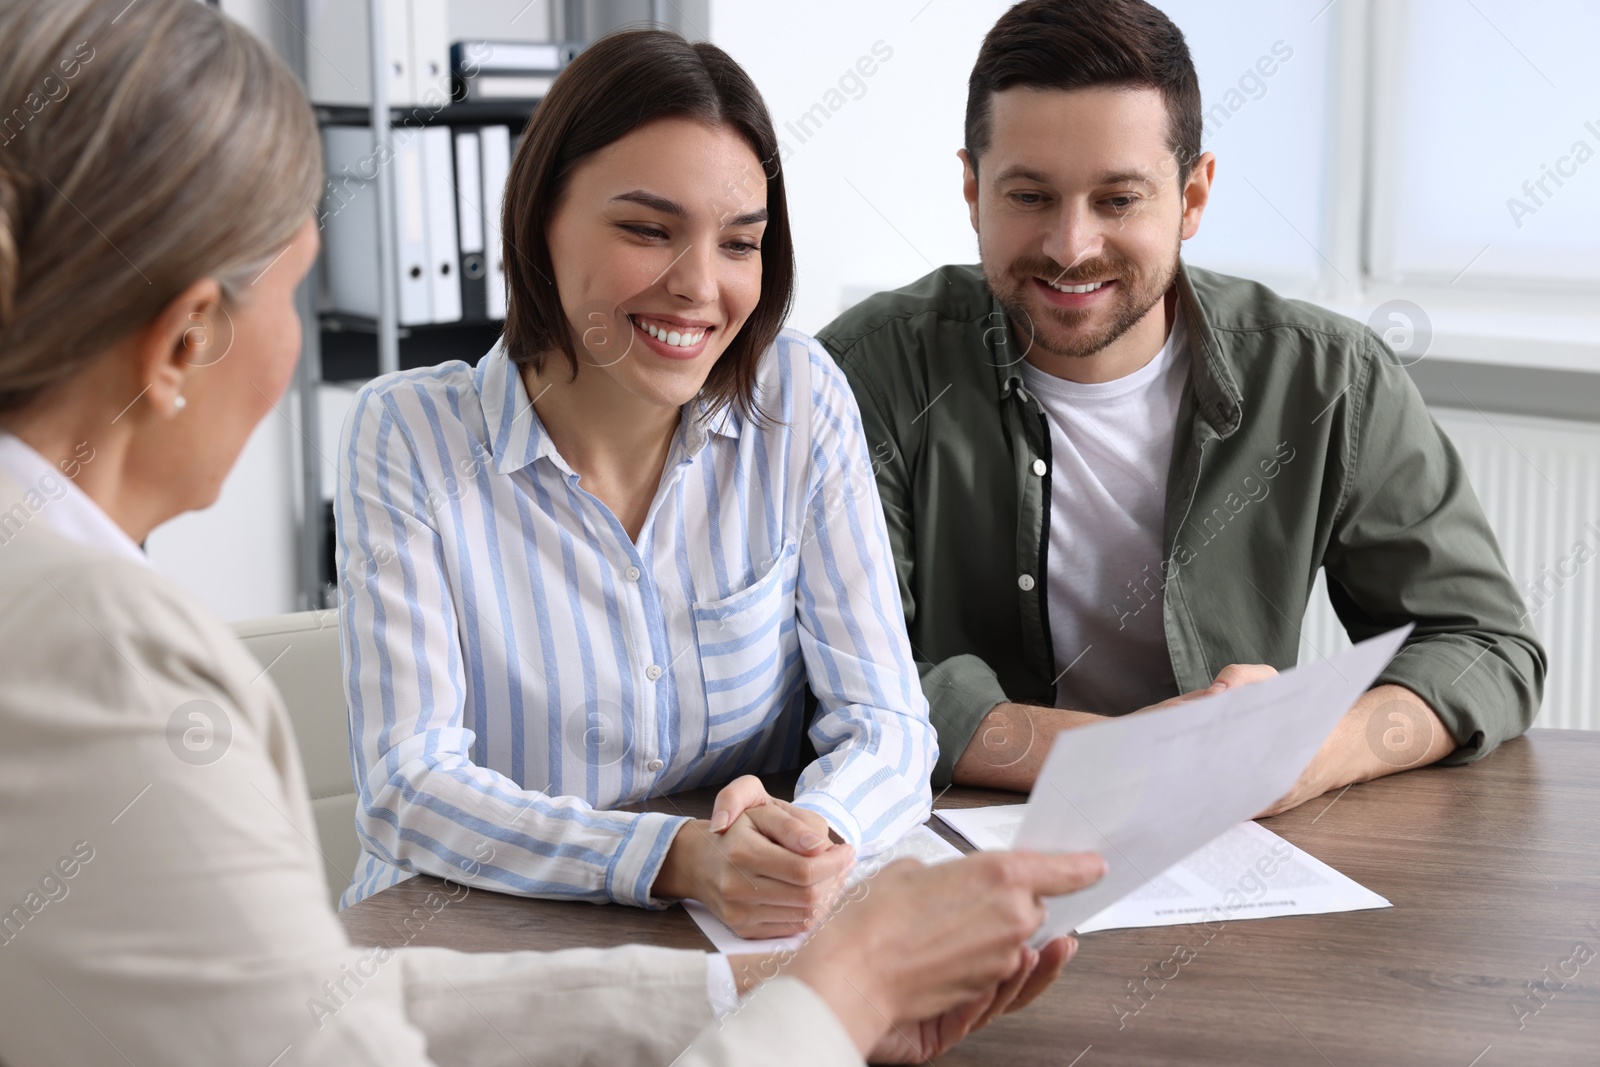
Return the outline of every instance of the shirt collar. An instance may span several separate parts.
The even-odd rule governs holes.
[[[1221,339],[1213,328],[1194,286],[1190,273],[1180,259],[1177,281],[1177,290],[1187,324],[1191,366],[1190,380],[1193,384],[1198,414],[1223,439],[1238,429],[1242,422],[1242,396],[1231,360]]]
[[[494,471],[507,475],[546,457],[570,473],[538,417],[517,366],[498,343],[478,364],[476,378]],[[706,399],[698,396],[683,406],[680,436],[686,458],[697,454],[711,436],[739,437],[744,419],[730,404],[712,412]]]
[[[507,355],[501,342],[497,343],[480,362],[475,373],[494,471],[501,474],[508,474],[529,465],[542,457],[556,455],[554,447],[538,419],[517,367]]]
[[[683,407],[684,425],[688,428],[685,438],[690,455],[698,451],[709,437],[713,435],[737,439],[740,435],[744,420],[733,404],[724,405],[715,411],[710,410],[710,402],[700,396]]]
[[[27,517],[22,524],[42,523],[52,531],[70,540],[148,566],[148,557],[135,541],[87,494],[51,462],[13,434],[0,430],[0,475],[9,476],[12,486],[1,481],[0,512],[13,522],[24,512]]]
[[[1190,379],[1193,384],[1200,417],[1210,424],[1220,437],[1225,437],[1237,430],[1242,418],[1241,397],[1231,364],[1196,294],[1187,268],[1181,258],[1175,283],[1190,347],[1191,364]],[[998,395],[1002,400],[1024,385],[1021,368],[1028,348],[1013,338],[1008,316],[998,300],[991,295],[990,327],[983,333],[990,361],[996,368]]]

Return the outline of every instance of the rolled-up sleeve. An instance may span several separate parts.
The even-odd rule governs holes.
[[[1538,711],[1548,662],[1456,450],[1429,415],[1420,395],[1402,368],[1378,355],[1378,343],[1369,337],[1366,381],[1351,411],[1347,491],[1334,524],[1333,538],[1326,555],[1330,600],[1354,641],[1414,621],[1414,634],[1376,682],[1404,686],[1428,702],[1459,746],[1444,762],[1471,762],[1527,729]]]

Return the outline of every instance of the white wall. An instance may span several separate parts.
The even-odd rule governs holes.
[[[966,81],[984,34],[1009,4],[1006,0],[873,0],[809,0],[806,4],[712,0],[710,37],[745,67],[765,97],[781,141],[800,273],[792,326],[814,333],[856,298],[880,289],[906,284],[941,264],[977,261],[977,248],[961,195],[961,166],[954,153],[961,147]],[[851,83],[857,62],[878,44],[893,54],[857,87]],[[818,104],[837,107],[820,127],[799,127],[800,118]]]
[[[297,609],[296,533],[299,515],[295,431],[283,415],[271,414],[258,426],[225,483],[218,502],[206,510],[183,515],[159,527],[145,543],[155,569],[172,578],[224,620],[236,620],[293,611]],[[297,403],[291,390],[277,406],[286,415],[297,415]]]

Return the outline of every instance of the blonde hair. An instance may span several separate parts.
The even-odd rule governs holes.
[[[177,294],[204,277],[218,280],[225,303],[237,304],[253,280],[283,251],[313,211],[324,183],[319,134],[305,94],[287,66],[247,30],[194,0],[8,0],[0,5],[0,413],[21,408],[73,378],[105,349],[151,321]]]

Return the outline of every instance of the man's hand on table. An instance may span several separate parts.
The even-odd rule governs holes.
[[[842,887],[856,855],[851,845],[836,842],[824,817],[769,795],[757,777],[746,775],[728,784],[717,795],[711,820],[692,820],[677,832],[651,891],[656,898],[692,898],[700,901],[741,937],[756,939],[786,936],[812,929]]]
[[[1093,713],[1004,702],[996,706],[984,717],[953,769],[953,782],[964,786],[1025,792],[1030,791],[1059,732],[1102,721],[1109,717]],[[1278,673],[1271,666],[1260,664],[1231,664],[1221,670],[1208,688],[1176,696],[1133,713],[1174,706],[1271,677]]]
[[[1381,685],[1367,691],[1341,720],[1289,792],[1255,818],[1264,818],[1284,812],[1335,789],[1434,763],[1456,749],[1457,742],[1429,705],[1413,692],[1399,685]]]
[[[1222,669],[1208,687],[1179,695],[1138,710],[1146,711],[1177,706],[1200,698],[1218,694],[1228,689],[1237,688],[1275,677],[1279,672],[1268,664],[1230,664]]]

